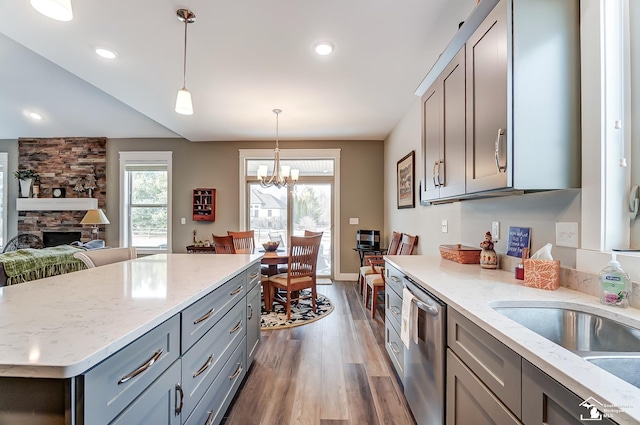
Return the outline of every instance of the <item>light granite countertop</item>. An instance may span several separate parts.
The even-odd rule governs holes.
[[[479,265],[463,265],[436,257],[426,256],[387,256],[389,262],[449,305],[556,380],[584,399],[591,397],[606,405],[611,406],[612,419],[621,424],[640,424],[640,389],[620,379],[493,310],[492,306],[509,305],[515,302],[534,303],[539,306],[561,302],[564,306],[598,314],[640,329],[640,310],[632,308],[625,309],[601,305],[596,297],[562,287],[554,291],[525,287],[523,281],[515,279],[511,271],[482,269]]]
[[[255,262],[260,262],[261,255],[159,254],[123,262],[0,288],[0,377],[67,378],[79,375],[212,291]]]

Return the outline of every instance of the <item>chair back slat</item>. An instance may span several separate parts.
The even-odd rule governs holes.
[[[406,234],[402,234],[402,238],[398,250],[397,255],[411,255],[413,252],[417,244],[418,236],[414,236]]]
[[[300,237],[292,236],[290,246],[288,268],[288,274],[290,278],[297,278],[307,276],[315,276],[317,260],[321,238],[321,234],[314,236],[304,236]]]
[[[234,254],[236,253],[234,245],[234,241],[233,237],[228,235],[224,236],[212,235],[213,243],[215,250],[215,254]]]
[[[255,250],[254,230],[250,230],[248,231],[228,231],[227,234],[233,237],[233,241],[234,245],[235,253],[240,254],[253,254]]]
[[[396,255],[398,252],[398,248],[399,248],[402,236],[402,233],[397,232],[393,230],[392,236],[389,247],[387,251],[387,255]]]

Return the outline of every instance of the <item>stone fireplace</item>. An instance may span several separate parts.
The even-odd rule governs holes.
[[[65,188],[65,198],[88,198],[88,192],[74,192],[77,182],[83,183],[89,174],[94,173],[96,180],[96,188],[93,192],[93,198],[97,198],[99,207],[109,216],[106,205],[106,138],[61,138],[31,139],[23,138],[18,140],[19,162],[18,170],[33,169],[40,175],[40,184],[39,198],[52,198],[52,188]],[[44,232],[80,232],[80,240],[85,241],[91,239],[90,227],[79,224],[87,211],[18,211],[18,232],[34,234],[42,238]]]

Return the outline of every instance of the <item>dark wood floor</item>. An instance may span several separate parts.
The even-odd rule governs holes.
[[[393,424],[415,425],[384,348],[384,323],[381,310],[373,322],[370,318],[370,310],[365,310],[355,282],[335,282],[331,285],[318,285],[318,292],[330,298],[335,306],[334,311],[321,320],[302,326],[280,330],[262,331],[261,346],[242,388],[226,414],[225,425],[285,425],[290,424],[321,425],[356,424],[360,425]]]

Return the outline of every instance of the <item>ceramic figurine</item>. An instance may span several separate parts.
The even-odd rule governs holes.
[[[485,234],[485,240],[479,244],[482,249],[480,256],[480,264],[482,268],[491,269],[496,269],[498,265],[498,261],[496,253],[493,248],[494,246],[492,239],[491,232],[487,231]]]

